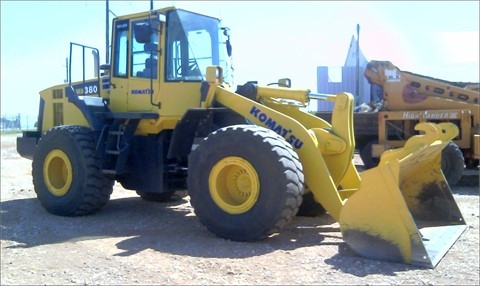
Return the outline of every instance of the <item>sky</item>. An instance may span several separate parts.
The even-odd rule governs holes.
[[[351,39],[357,36],[357,23],[360,27],[359,38],[360,48],[368,60],[388,60],[402,70],[450,81],[480,82],[479,69],[479,13],[480,9],[478,1],[153,1],[153,9],[174,6],[220,18],[231,31],[231,42],[233,46],[233,63],[235,70],[235,84],[242,84],[253,79],[262,84],[267,84],[286,77],[291,78],[293,87],[310,89],[316,91],[317,66],[328,66],[339,67],[344,65]],[[0,80],[1,114],[19,114],[34,115],[38,112],[39,92],[51,86],[63,83],[66,77],[66,59],[69,55],[70,41],[98,48],[101,63],[105,63],[105,41],[106,1],[23,1],[1,0],[1,42],[1,76]],[[116,16],[150,10],[150,1],[117,1],[109,0],[110,21]]]

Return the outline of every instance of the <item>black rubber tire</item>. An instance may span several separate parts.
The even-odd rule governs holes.
[[[164,202],[169,201],[172,197],[174,195],[175,191],[164,192],[162,193],[150,192],[136,191],[137,194],[143,199],[147,201],[156,202]]]
[[[276,133],[268,129],[253,125],[235,125],[228,127],[222,128],[210,134],[189,156],[189,164],[188,189],[191,200],[191,204],[198,218],[211,232],[223,238],[238,241],[250,241],[262,239],[272,234],[277,233],[291,221],[296,214],[301,203],[304,189],[304,178],[302,166],[297,155],[286,141]],[[211,193],[209,181],[215,167],[226,158],[240,158],[249,163],[258,176],[258,197],[252,206],[239,213],[233,214],[221,208],[214,200],[212,193],[224,191],[228,188],[214,188]],[[256,192],[251,189],[251,193]]]
[[[444,148],[442,152],[441,167],[443,173],[450,187],[454,186],[459,182],[463,175],[463,172],[465,168],[465,160],[463,156],[462,152],[458,146],[454,142],[449,142],[449,144]]]
[[[114,180],[108,177],[102,173],[100,159],[95,149],[96,145],[92,132],[89,128],[78,126],[59,126],[49,130],[39,141],[33,157],[32,168],[32,174],[35,191],[42,206],[50,213],[62,216],[76,216],[92,214],[98,211],[109,201],[113,188]]]
[[[301,206],[300,204],[299,210],[297,214],[297,216],[311,217],[315,217],[320,216],[326,213],[326,211],[323,207],[323,206],[318,203],[314,200],[314,194],[310,192],[302,196],[304,197],[303,198]]]
[[[374,144],[378,144],[378,140],[373,140],[371,141],[370,141],[362,147],[361,146],[360,152],[360,156],[363,162],[365,170],[366,169],[370,169],[377,166],[380,162],[380,158],[373,158],[372,155],[372,145]]]

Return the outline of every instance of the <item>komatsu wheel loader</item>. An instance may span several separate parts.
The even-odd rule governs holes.
[[[440,170],[440,152],[458,132],[458,128],[452,124],[421,123],[415,127],[421,133],[410,139],[403,148],[385,152],[378,167],[359,174],[353,165],[354,137],[352,124],[353,96],[347,92],[334,95],[314,95],[307,89],[292,89],[288,79],[279,80],[279,86],[261,86],[254,82],[239,85],[234,92],[230,85],[229,57],[231,52],[228,28],[221,28],[219,19],[171,7],[114,18],[113,23],[111,65],[96,67],[98,77],[52,87],[41,91],[37,131],[25,131],[17,141],[17,151],[24,157],[32,159],[33,184],[39,201],[49,213],[64,216],[75,216],[95,213],[108,202],[115,180],[126,189],[134,190],[145,200],[165,201],[177,190],[187,188],[195,214],[208,230],[223,238],[238,241],[258,240],[279,232],[294,218],[307,195],[339,222],[344,239],[351,248],[363,257],[404,263],[434,268],[466,228],[464,219]],[[336,102],[332,120],[328,122],[302,110],[312,97]],[[70,47],[80,47],[85,55],[85,50],[93,49],[98,58],[98,50],[72,43]]]

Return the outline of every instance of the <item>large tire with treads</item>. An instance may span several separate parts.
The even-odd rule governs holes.
[[[96,145],[92,132],[89,128],[78,126],[59,126],[51,129],[40,139],[34,154],[32,165],[32,174],[35,191],[40,202],[47,211],[53,214],[63,216],[77,216],[95,213],[107,203],[113,190],[113,180],[102,173],[100,159],[95,149]]]
[[[462,177],[465,166],[465,160],[462,152],[456,144],[452,142],[448,142],[450,143],[443,149],[442,153],[441,164],[441,168],[446,180],[451,188],[459,182]]]
[[[304,174],[298,156],[284,139],[271,130],[253,125],[236,125],[217,130],[204,139],[196,149],[189,155],[189,165],[188,188],[192,206],[199,220],[213,233],[223,238],[238,241],[249,241],[261,239],[278,232],[291,221],[296,214],[301,203],[304,187]]]

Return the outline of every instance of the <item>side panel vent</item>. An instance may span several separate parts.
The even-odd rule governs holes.
[[[53,106],[53,118],[54,126],[58,126],[63,125],[63,103],[54,103]]]
[[[53,89],[53,99],[59,99],[63,98],[63,90],[61,89]]]

